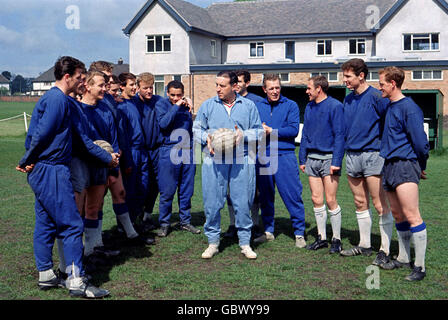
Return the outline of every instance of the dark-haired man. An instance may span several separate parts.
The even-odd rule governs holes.
[[[341,249],[341,209],[337,201],[336,197],[344,152],[344,130],[343,107],[341,102],[327,95],[329,85],[327,79],[323,76],[315,76],[309,79],[306,92],[310,101],[306,107],[299,156],[300,169],[309,176],[309,183],[318,233],[316,241],[307,248],[311,250],[316,250],[329,247],[326,238],[327,206],[330,218],[333,233],[331,244],[330,253],[339,253]]]
[[[371,230],[372,222],[371,211],[369,207],[369,195],[378,214],[381,237],[381,248],[372,264],[379,265],[389,262],[389,251],[393,225],[393,219],[384,192],[381,187],[381,175],[384,159],[379,155],[382,125],[389,100],[382,98],[381,92],[367,84],[366,79],[368,72],[367,64],[361,59],[356,58],[345,62],[342,66],[344,81],[348,89],[354,91],[344,98],[344,115],[346,130],[345,140],[346,160],[346,169],[350,188],[353,194],[360,237],[359,245],[341,252],[341,256],[354,256],[362,254],[368,256],[372,255],[371,240]]]
[[[217,96],[206,100],[201,106],[193,125],[194,138],[196,142],[202,145],[205,154],[202,166],[202,185],[204,205],[206,220],[204,227],[204,232],[208,239],[209,246],[202,254],[202,259],[210,259],[219,252],[219,248],[221,230],[220,223],[220,211],[224,206],[228,190],[230,190],[230,199],[235,209],[236,225],[242,254],[249,259],[256,259],[257,255],[250,247],[252,220],[250,216],[250,207],[253,201],[255,192],[255,161],[249,159],[247,143],[252,143],[260,139],[262,135],[262,127],[258,112],[254,103],[247,99],[242,98],[235,93],[238,79],[234,72],[222,71],[215,78]],[[236,153],[231,158],[215,152],[211,143],[211,134],[222,128],[235,130],[236,142]]]
[[[56,288],[62,286],[61,278],[53,272],[52,250],[56,236],[63,239],[64,256],[66,265],[71,267],[68,271],[68,277],[64,286],[69,289],[70,295],[88,298],[100,298],[109,295],[109,291],[97,288],[89,284],[86,279],[83,263],[83,245],[82,241],[83,223],[77,208],[70,176],[69,164],[71,159],[72,139],[70,105],[67,95],[74,91],[80,83],[82,70],[86,68],[84,64],[75,58],[63,56],[55,64],[55,72],[56,84],[39,101],[34,109],[28,135],[25,143],[26,153],[17,166],[17,170],[28,173],[28,181],[36,197],[35,209],[36,215],[34,238],[34,250],[37,267],[39,271],[39,288],[43,289]]]
[[[256,103],[263,100],[263,98],[255,94],[248,92],[247,88],[249,87],[251,81],[251,77],[250,73],[246,70],[238,70],[235,72],[238,78],[238,84],[236,92],[243,97],[252,101]],[[256,190],[254,201],[251,207],[251,214],[253,223],[252,236],[255,238],[260,236],[259,227],[259,203],[258,190]],[[232,238],[236,236],[237,231],[235,227],[235,215],[233,207],[230,200],[229,195],[227,199],[228,206],[230,223],[228,229],[224,234],[224,237],[228,238]]]
[[[178,193],[180,225],[181,230],[185,230],[197,235],[201,231],[191,224],[191,200],[194,190],[194,179],[196,170],[196,166],[193,162],[192,110],[193,106],[190,99],[184,96],[184,85],[179,81],[174,80],[167,84],[167,92],[168,98],[159,100],[155,106],[157,119],[161,133],[161,141],[158,171],[160,196],[159,203],[159,219],[160,229],[159,236],[165,236],[169,233],[173,199],[177,190]]]

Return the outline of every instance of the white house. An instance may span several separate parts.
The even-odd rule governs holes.
[[[215,94],[213,75],[222,70],[247,69],[252,73],[252,92],[262,93],[260,87],[263,72],[278,72],[281,76],[283,84],[288,87],[284,92],[298,103],[303,113],[306,102],[304,86],[311,75],[318,73],[326,75],[332,86],[334,94],[341,100],[347,93],[342,82],[341,63],[356,56],[365,60],[370,70],[368,79],[372,85],[377,85],[379,69],[392,65],[402,67],[406,72],[405,89],[424,104],[425,117],[430,119],[434,143],[437,143],[437,133],[440,128],[442,113],[448,114],[448,84],[445,80],[448,74],[448,3],[444,0],[312,0],[220,2],[203,9],[183,0],[148,0],[123,30],[129,37],[130,71],[136,74],[149,71],[156,75],[156,93],[163,94],[164,84],[175,78],[181,79],[197,110],[202,102]]]

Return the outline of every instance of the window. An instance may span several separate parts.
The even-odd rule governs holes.
[[[443,70],[415,70],[413,71],[412,72],[412,79],[415,80],[443,80],[442,71]]]
[[[318,75],[322,75],[326,77],[329,82],[337,82],[338,80],[338,72],[314,72],[316,73],[311,73],[311,77],[318,76]]]
[[[293,41],[285,41],[285,59],[290,59],[293,61],[295,61],[295,42]]]
[[[425,34],[403,34],[403,47],[404,51],[435,51],[439,50],[439,33],[427,33]]]
[[[165,94],[165,87],[164,76],[162,75],[157,75],[155,76],[154,87],[154,94],[162,96],[166,95]]]
[[[181,83],[181,75],[173,75],[172,80],[180,81]]]
[[[262,42],[251,42],[250,45],[250,57],[263,57],[264,55],[264,43]]]
[[[349,39],[349,54],[365,54],[366,52],[366,43],[365,39]]]
[[[379,73],[376,71],[369,71],[367,76],[366,81],[379,81]]]
[[[332,53],[332,40],[317,40],[317,54],[318,56],[327,55],[331,55]]]
[[[290,81],[289,77],[289,73],[279,73],[279,75],[281,82],[285,82],[286,83]]]
[[[170,35],[148,35],[147,38],[147,53],[168,52],[172,51],[171,50],[171,40]]]
[[[217,56],[217,47],[216,40],[212,40],[210,41],[211,47],[211,57],[216,58]]]

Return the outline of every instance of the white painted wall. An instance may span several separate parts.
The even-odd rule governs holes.
[[[263,64],[274,63],[279,60],[284,60],[285,50],[285,41],[290,40],[295,42],[295,63],[333,62],[336,58],[351,58],[358,57],[364,59],[371,56],[372,46],[372,38],[366,38],[366,54],[360,55],[349,55],[349,37],[345,38],[319,38],[319,40],[332,40],[332,54],[327,56],[317,56],[317,39],[295,39],[269,40],[260,40],[259,42],[264,42],[264,58],[255,58],[249,57],[249,42],[256,42],[258,41],[230,41],[224,44],[224,53],[225,61],[230,62],[240,62],[250,64]]]
[[[390,61],[403,60],[407,57],[418,57],[424,60],[434,60],[445,59],[448,55],[448,16],[433,0],[411,0],[405,4],[393,18],[381,29],[377,35],[377,56],[383,57]],[[402,37],[403,33],[436,33],[440,32],[439,38],[440,50],[438,51],[424,52],[420,51],[406,52],[403,51],[403,41]]]
[[[129,44],[130,52],[129,56],[130,60],[130,72],[137,74],[144,72],[150,72],[156,75],[173,74],[189,74],[189,40],[187,32],[156,2],[130,34]],[[171,52],[167,53],[146,53],[147,48],[146,35],[158,35],[160,34],[171,34]]]
[[[47,85],[43,82],[33,82],[33,91],[42,91],[50,90],[55,84],[55,82],[51,82],[51,84]]]

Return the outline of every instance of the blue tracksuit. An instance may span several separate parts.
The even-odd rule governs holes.
[[[121,152],[120,159],[120,166],[123,170],[130,167],[132,162],[132,157],[129,144],[130,140],[127,134],[124,130],[120,125],[120,115],[118,111],[118,104],[115,100],[112,95],[106,93],[101,101],[106,105],[107,105],[109,109],[112,113],[114,117],[116,130],[117,130],[117,137],[119,148]]]
[[[272,128],[279,131],[271,133],[270,138],[278,137],[278,148],[275,149],[268,138],[267,153],[271,158],[278,156],[278,167],[275,173],[275,168],[269,172],[271,174],[263,174],[260,170],[266,167],[266,164],[257,162],[257,185],[259,192],[261,214],[266,232],[274,233],[274,214],[275,184],[284,203],[290,214],[295,235],[299,235],[303,236],[305,231],[305,217],[304,206],[301,195],[302,193],[302,186],[299,176],[299,169],[295,152],[295,138],[298,134],[299,130],[300,117],[299,108],[295,102],[280,95],[279,101],[272,104],[266,99],[256,104],[260,115],[261,121]]]
[[[204,230],[210,244],[217,244],[220,240],[220,211],[225,203],[228,187],[230,191],[230,196],[235,212],[236,224],[240,245],[249,245],[251,234],[252,220],[250,214],[250,207],[253,201],[255,192],[255,165],[249,163],[247,143],[253,143],[261,138],[262,127],[258,112],[253,102],[238,95],[229,115],[218,96],[208,99],[201,105],[193,125],[194,140],[202,146],[205,153],[202,169],[202,184],[204,208],[206,219]],[[220,128],[234,129],[236,124],[244,133],[244,160],[237,162],[234,156],[232,163],[216,161],[206,147],[208,134]]]
[[[126,132],[132,157],[131,164],[132,171],[129,176],[123,175],[123,181],[126,192],[126,202],[128,205],[130,212],[131,220],[134,221],[142,213],[144,204],[145,196],[147,192],[148,184],[148,169],[147,171],[148,155],[145,146],[145,142],[144,131],[142,125],[142,114],[140,110],[137,106],[138,98],[134,97],[135,98],[125,100],[117,106],[120,120],[120,126],[124,132]]]
[[[246,96],[243,97],[252,101],[256,104],[256,103],[261,101],[265,99],[255,94],[248,92]]]
[[[410,160],[417,160],[420,166],[421,170],[425,170],[428,157],[429,157],[429,144],[423,128],[424,119],[422,110],[410,97],[406,97],[396,102],[390,102],[386,115],[383,135],[381,143],[381,149],[380,154],[386,161],[391,159]]]
[[[306,106],[299,155],[299,164],[305,165],[308,153],[318,153],[333,154],[332,165],[341,168],[344,155],[345,137],[345,132],[343,106],[341,102],[329,96],[324,100],[319,103],[312,101]]]
[[[52,253],[55,237],[63,239],[63,246],[66,266],[74,266],[81,276],[85,275],[82,263],[83,247],[82,239],[83,229],[83,223],[76,206],[72,184],[70,180],[70,170],[68,165],[71,160],[72,144],[72,136],[71,107],[66,95],[58,87],[52,87],[39,101],[34,108],[30,126],[30,130],[26,140],[26,153],[19,163],[21,167],[35,163],[33,171],[28,174],[28,181],[35,195],[35,211],[34,252],[38,271],[45,271],[53,267]]]
[[[188,109],[171,103],[169,99],[160,99],[155,106],[157,119],[160,128],[162,143],[160,151],[158,171],[160,196],[159,203],[159,225],[164,226],[169,225],[172,211],[172,202],[177,189],[178,189],[179,213],[181,225],[191,224],[191,201],[194,191],[194,180],[196,167],[193,161],[192,134],[192,116]],[[173,162],[170,156],[174,151],[179,158],[178,161]]]
[[[373,151],[380,151],[381,135],[385,113],[389,100],[382,97],[381,92],[370,86],[362,94],[357,95],[353,92],[344,98],[344,115],[346,130],[345,149],[348,151],[360,151],[364,152]]]
[[[153,95],[149,101],[143,101],[141,97],[137,93],[136,97],[137,105],[142,114],[142,126],[145,138],[145,145],[148,155],[148,166],[147,164],[148,180],[147,185],[148,187],[145,204],[145,212],[152,213],[159,192],[158,181],[158,175],[159,147],[161,143],[160,129],[157,120],[155,109],[156,103],[163,98],[157,95]]]

